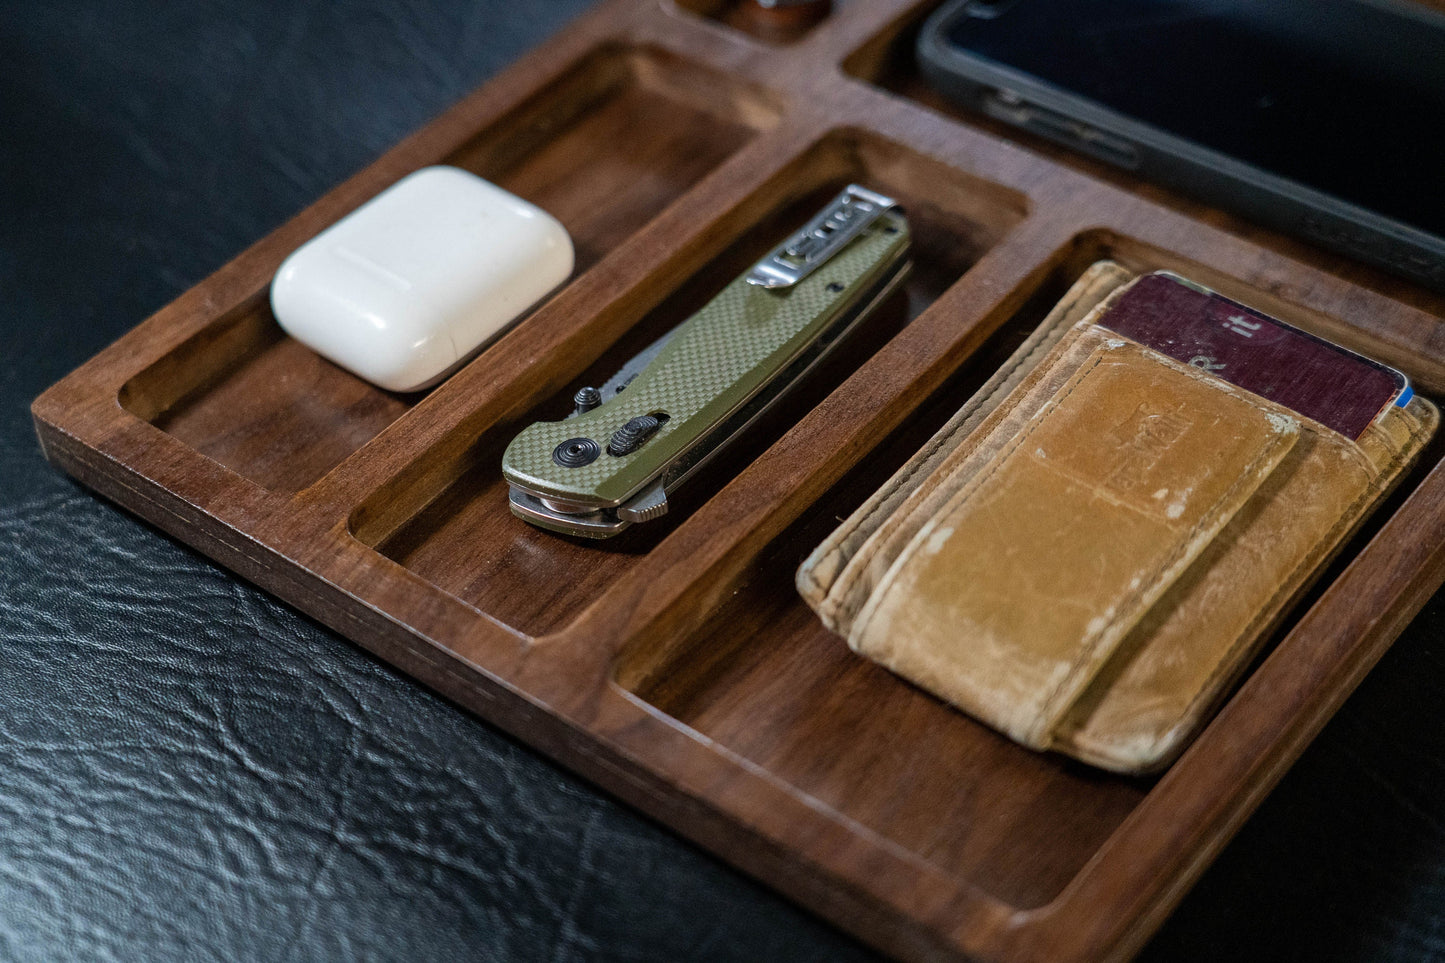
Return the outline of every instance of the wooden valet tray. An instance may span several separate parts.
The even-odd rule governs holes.
[[[943,106],[912,68],[911,37],[935,3],[854,0],[788,43],[752,35],[726,2],[615,0],[597,8],[50,389],[32,409],[47,458],[92,487],[861,937],[905,958],[1096,960],[1134,953],[1445,576],[1445,445],[1438,442],[1283,626],[1265,657],[1192,747],[1159,778],[1122,778],[1021,748],[853,653],[820,625],[792,588],[796,564],[931,434],[1093,260],[1109,256],[1137,269],[1168,267],[1402,368],[1423,394],[1445,398],[1445,299],[1171,196]],[[694,309],[850,180],[900,198],[914,227],[916,268],[903,294],[835,361],[657,521],[596,544],[548,534],[510,516],[499,466],[503,445],[530,420],[561,418],[571,397]],[[281,333],[268,310],[267,285],[288,252],[406,173],[434,162],[464,166],[556,214],[575,237],[579,268],[570,284],[447,382],[423,396],[390,395],[323,361]]]

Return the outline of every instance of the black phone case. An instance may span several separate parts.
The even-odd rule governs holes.
[[[947,39],[951,25],[979,0],[954,0],[935,12],[923,26],[917,44],[918,61],[925,76],[944,95],[962,105],[1044,137],[1270,227],[1380,267],[1438,291],[1445,292],[1445,240],[1142,122],[1033,76],[956,47]]]

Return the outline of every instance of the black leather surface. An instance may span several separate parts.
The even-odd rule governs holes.
[[[47,3],[0,2],[0,655],[0,958],[11,960],[515,959],[520,960],[868,960],[870,951],[176,543],[75,486],[42,462],[29,425],[28,402],[40,391],[547,34],[584,5],[582,0],[428,0],[424,3],[69,0]],[[1445,654],[1438,598],[1412,626],[1145,951],[1145,959],[1418,960],[1445,954]]]

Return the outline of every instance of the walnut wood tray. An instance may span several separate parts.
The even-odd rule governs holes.
[[[1259,308],[1284,314],[1405,369],[1422,393],[1445,396],[1445,299],[1147,187],[945,107],[912,67],[911,36],[935,3],[853,0],[798,37],[754,36],[731,5],[710,0],[613,0],[580,20],[43,394],[33,411],[47,457],[79,479],[882,949],[914,959],[1104,959],[1134,953],[1445,576],[1445,446],[1438,443],[1292,616],[1264,658],[1193,747],[1157,779],[1118,778],[1021,749],[855,655],[817,623],[791,587],[796,563],[951,413],[1091,261],[1107,255],[1136,268],[1173,267]],[[498,463],[504,443],[530,419],[560,417],[571,395],[684,317],[842,184],[855,180],[902,199],[916,232],[916,272],[890,310],[667,517],[606,543],[580,543],[531,528],[509,515]],[[469,168],[555,213],[577,241],[578,271],[569,285],[451,379],[425,396],[389,395],[324,362],[282,334],[268,311],[267,285],[285,254],[405,173],[440,161]]]

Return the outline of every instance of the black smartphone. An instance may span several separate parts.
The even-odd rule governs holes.
[[[917,42],[921,69],[946,97],[1257,221],[1445,291],[1445,15],[1414,4],[1389,0],[955,0],[934,13]]]

